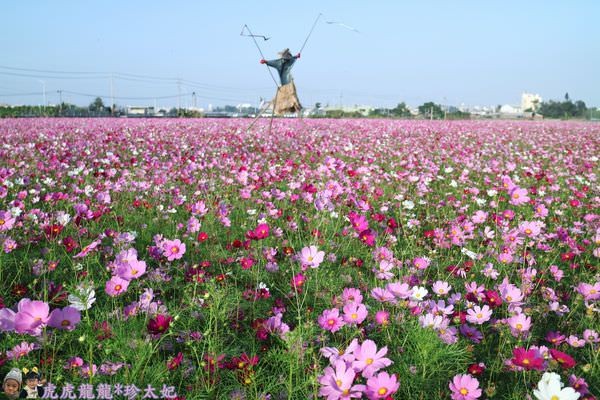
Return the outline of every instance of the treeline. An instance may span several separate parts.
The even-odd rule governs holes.
[[[578,100],[574,102],[570,100],[568,93],[565,96],[564,102],[551,100],[547,102],[542,102],[539,107],[535,112],[540,114],[547,118],[559,118],[563,119],[576,118],[593,118],[593,110],[588,111],[585,102]]]

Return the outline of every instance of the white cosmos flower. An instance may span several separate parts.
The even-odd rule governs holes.
[[[534,390],[534,396],[539,400],[576,400],[581,396],[573,388],[569,387],[564,388],[559,375],[555,373],[551,373],[545,372],[538,384],[538,389]]]
[[[96,300],[95,294],[95,290],[90,286],[80,286],[82,285],[76,287],[74,293],[68,295],[68,300],[70,305],[80,311],[88,310]]]

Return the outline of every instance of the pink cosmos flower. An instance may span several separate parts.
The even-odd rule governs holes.
[[[319,379],[320,386],[319,395],[327,398],[327,400],[334,400],[352,398],[361,398],[364,390],[364,385],[353,385],[355,376],[356,374],[352,368],[348,368],[343,360],[337,360],[335,363],[333,368],[329,367],[325,368],[324,373]]]
[[[525,315],[526,314],[519,313],[507,319],[507,322],[510,328],[511,333],[514,337],[518,337],[524,335],[528,333],[531,327],[531,318]]]
[[[368,378],[367,383],[366,392],[369,399],[383,399],[392,398],[392,394],[393,394],[398,390],[399,386],[399,382],[394,374],[390,375],[386,372],[381,372],[378,374],[372,376]]]
[[[434,283],[432,287],[432,291],[437,295],[439,296],[443,296],[448,294],[452,288],[448,283],[448,282],[438,280]]]
[[[392,364],[391,360],[384,357],[387,353],[387,347],[384,347],[378,351],[375,342],[369,339],[363,342],[360,346],[355,349],[354,353],[355,359],[352,363],[352,367],[357,372],[361,372],[363,377],[369,378],[382,368],[386,367]]]
[[[375,321],[377,325],[381,325],[385,326],[389,324],[389,312],[384,310],[380,310],[376,312],[375,317]]]
[[[363,297],[359,289],[357,288],[344,288],[342,294],[342,301],[346,304],[354,302],[358,303],[362,303]]]
[[[470,375],[466,374],[454,376],[453,380],[449,383],[449,387],[452,392],[451,396],[452,400],[473,400],[477,399],[481,396],[482,392],[479,386],[479,381]]]
[[[9,360],[17,360],[20,358],[25,356],[38,347],[35,343],[22,342],[18,345],[17,345],[7,352],[6,355]]]
[[[80,311],[75,308],[70,306],[67,306],[62,309],[54,309],[50,314],[49,318],[48,325],[57,329],[74,330],[76,325],[80,322],[81,318]]]
[[[105,289],[106,292],[109,296],[114,297],[121,294],[127,290],[129,283],[129,281],[122,278],[118,276],[112,276],[110,280],[106,282]]]
[[[387,260],[381,260],[378,268],[375,267],[371,270],[374,272],[377,279],[388,280],[394,277],[394,273],[392,271],[395,265],[391,262]]]
[[[14,323],[15,331],[18,333],[28,333],[36,336],[41,333],[41,328],[47,324],[49,316],[49,305],[42,301],[35,301],[25,298],[18,302],[18,311],[15,316]]]
[[[119,265],[124,265],[134,261],[137,261],[138,257],[137,249],[133,248],[128,248],[130,249],[123,250],[119,252],[115,258],[115,263]]]
[[[386,285],[386,289],[393,294],[396,298],[405,300],[411,297],[413,290],[407,283],[395,282]]]
[[[311,246],[309,247],[305,247],[301,250],[300,257],[300,263],[304,266],[313,268],[317,268],[323,261],[325,255],[324,251],[319,251],[316,246]]]
[[[466,317],[467,321],[476,324],[480,325],[490,320],[492,314],[492,310],[490,309],[488,305],[484,305],[483,307],[475,306],[467,311],[467,315]]]
[[[9,332],[14,331],[15,327],[15,319],[16,313],[8,308],[2,308],[0,311],[0,331]]]
[[[371,297],[382,303],[390,303],[394,304],[397,302],[395,297],[393,293],[390,291],[384,288],[377,287],[371,290]]]
[[[366,318],[368,314],[366,307],[363,303],[353,303],[346,304],[343,308],[344,315],[343,316],[344,322],[350,325],[357,325],[363,322]]]
[[[526,221],[522,223],[521,223],[519,227],[519,229],[520,233],[521,233],[527,237],[533,238],[539,235],[541,231],[541,228],[539,222],[532,222]]]
[[[429,258],[421,257],[416,257],[412,262],[415,267],[420,270],[425,270],[430,265],[431,261]]]
[[[82,358],[75,356],[76,357],[71,357],[71,358],[67,360],[66,364],[64,365],[64,369],[73,369],[81,367],[83,364],[84,363]]]
[[[339,310],[336,308],[324,310],[322,314],[318,317],[318,322],[321,328],[332,332],[333,333],[337,331],[346,324],[344,323],[342,318],[339,314]]]
[[[583,296],[586,301],[600,300],[600,282],[597,282],[592,285],[584,282],[580,282],[576,287],[575,290]]]
[[[10,230],[14,225],[15,219],[10,212],[4,211],[0,211],[0,232]]]
[[[116,274],[123,279],[131,281],[132,279],[136,279],[143,275],[146,271],[146,265],[145,261],[134,260],[124,264],[118,265],[116,270]]]
[[[526,189],[515,186],[509,193],[510,197],[510,204],[515,205],[519,205],[527,203],[531,200],[528,196],[528,192]]]
[[[166,260],[171,261],[182,258],[186,251],[186,247],[184,243],[183,243],[178,239],[173,240],[164,240],[162,243],[163,255],[168,258]]]

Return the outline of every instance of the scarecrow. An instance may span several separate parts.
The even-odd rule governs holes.
[[[290,72],[294,64],[300,57],[300,53],[294,56],[290,52],[287,48],[278,53],[279,59],[269,60],[261,59],[260,63],[275,69],[278,73],[281,85],[278,88],[275,97],[272,102],[274,110],[274,114],[279,115],[287,113],[293,113],[301,111],[302,107],[298,99],[296,89]]]

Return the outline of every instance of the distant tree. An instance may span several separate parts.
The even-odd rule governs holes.
[[[566,102],[570,101],[570,100],[568,92],[566,92],[564,97],[565,101],[568,101]]]
[[[315,105],[315,109],[321,109],[321,104],[320,102],[316,102]]]
[[[394,108],[390,110],[391,114],[396,117],[403,117],[401,118],[411,117],[412,115],[409,109],[406,104],[404,102],[400,103]]]
[[[103,111],[104,109],[104,105],[103,101],[100,97],[96,97],[96,99],[91,103],[90,104],[88,108],[89,110],[94,112]]]
[[[419,114],[420,114],[426,118],[443,119],[444,113],[440,105],[436,104],[432,102],[428,102],[418,107]]]

